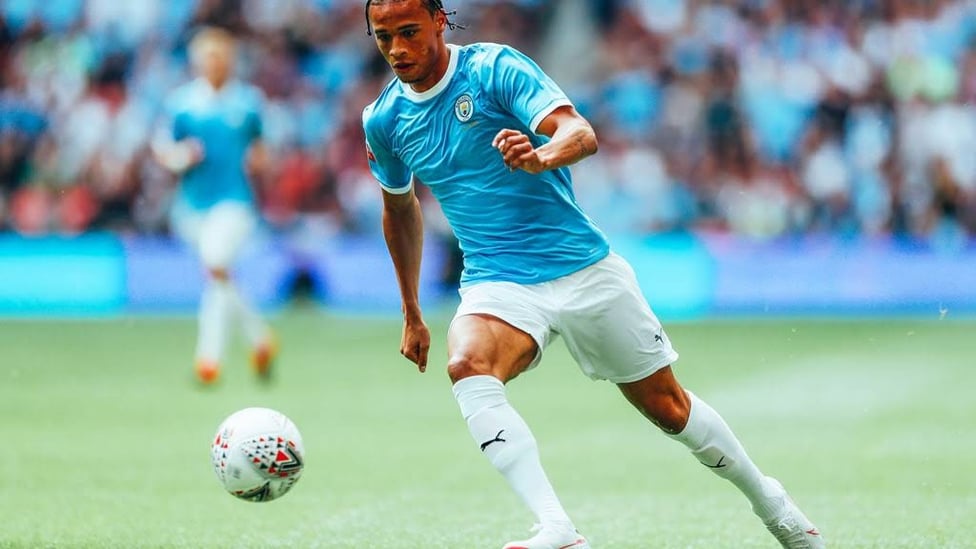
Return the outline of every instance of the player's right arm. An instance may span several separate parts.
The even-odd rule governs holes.
[[[423,247],[423,221],[419,201],[415,193],[411,171],[394,153],[390,141],[390,129],[384,126],[384,116],[373,112],[374,106],[370,105],[364,110],[363,119],[366,138],[366,150],[370,170],[382,187],[383,203],[383,229],[389,253],[393,263],[400,291],[404,321],[400,352],[405,357],[416,364],[421,372],[425,372],[430,342],[429,330],[424,321],[419,301],[419,286],[421,259]]]
[[[193,138],[189,138],[177,141],[167,137],[155,138],[151,143],[151,150],[156,161],[170,171],[176,174],[181,174],[200,163],[204,157],[203,147],[199,141]]]
[[[421,372],[425,372],[430,344],[429,329],[424,321],[419,301],[419,289],[420,269],[423,246],[423,223],[421,209],[418,199],[412,188],[407,193],[398,194],[383,191],[383,230],[387,245],[394,267],[400,290],[404,323],[400,352],[405,357],[416,364]]]
[[[161,165],[170,171],[178,175],[183,173],[200,163],[204,158],[204,149],[201,142],[190,134],[186,127],[185,115],[181,115],[177,105],[184,92],[180,90],[168,99],[165,108],[165,114],[162,118],[150,143],[150,148],[154,158]]]

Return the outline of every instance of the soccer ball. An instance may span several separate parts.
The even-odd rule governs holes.
[[[211,446],[212,465],[219,481],[230,494],[247,501],[262,502],[274,500],[288,492],[299,479],[304,467],[304,447],[300,433],[292,421],[282,413],[271,409],[254,407],[240,410],[227,417],[219,426]]]

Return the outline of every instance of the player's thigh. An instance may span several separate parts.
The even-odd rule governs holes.
[[[595,379],[603,379],[620,384],[640,380],[673,363],[678,357],[664,329],[641,292],[632,268],[619,256],[612,254],[607,258],[575,275],[576,279],[569,281],[564,299],[567,304],[559,319],[559,330],[569,350],[585,374]]]
[[[470,314],[456,318],[449,329],[448,340],[448,349],[449,355],[448,372],[454,382],[472,375],[491,375],[506,383],[527,369],[539,354],[539,347],[531,336],[497,317],[481,314]]]
[[[252,233],[256,224],[256,214],[250,207],[245,204],[233,202],[222,202],[212,207],[207,213],[200,228],[199,249],[202,262],[209,269],[225,269],[229,268],[238,255]]]
[[[539,363],[542,351],[550,341],[552,324],[550,308],[537,288],[505,282],[487,282],[463,288],[461,292],[461,302],[448,332],[449,372],[453,380],[481,373],[493,375],[505,382]]]
[[[191,247],[195,252],[199,252],[200,237],[205,217],[205,212],[193,209],[178,201],[173,207],[170,213],[170,225],[174,234],[187,245]]]

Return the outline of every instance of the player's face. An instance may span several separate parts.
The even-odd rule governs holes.
[[[213,84],[218,86],[222,84],[229,78],[233,68],[233,48],[230,44],[215,40],[202,44],[200,53],[198,69],[201,75]]]
[[[424,91],[434,86],[447,70],[449,55],[443,36],[446,25],[446,16],[440,12],[432,14],[426,9],[422,0],[396,0],[372,5],[369,14],[377,46],[399,80],[410,85],[416,91]]]

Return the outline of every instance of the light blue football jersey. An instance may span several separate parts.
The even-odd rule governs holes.
[[[485,281],[507,281],[531,285],[568,275],[599,261],[609,253],[608,240],[576,203],[568,167],[533,175],[520,170],[510,171],[491,141],[501,129],[514,129],[529,135],[537,148],[549,139],[534,132],[543,119],[560,106],[572,105],[564,93],[532,60],[511,47],[487,43],[450,47],[450,64],[444,77],[432,88],[420,94],[395,79],[363,113],[370,168],[386,192],[403,194],[411,189],[412,176],[430,187],[459,241],[465,259],[461,285]]]
[[[256,88],[238,81],[228,82],[217,92],[204,79],[197,79],[176,89],[167,101],[166,110],[172,126],[172,135],[175,140],[193,138],[200,141],[204,150],[204,160],[183,174],[177,196],[185,206],[199,210],[208,208],[219,202],[227,200],[254,204],[254,195],[244,167],[247,150],[254,140],[260,138],[262,131],[261,115],[262,95]]]

